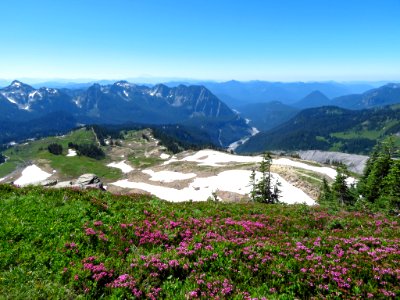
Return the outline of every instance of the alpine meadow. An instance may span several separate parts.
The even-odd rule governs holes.
[[[400,299],[400,38],[400,1],[394,0],[372,1],[260,0],[175,0],[19,1],[3,0],[0,24],[3,29],[0,59],[0,299],[241,299],[245,300],[352,299]]]

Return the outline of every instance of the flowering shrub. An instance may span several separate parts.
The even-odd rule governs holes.
[[[18,189],[0,184],[0,229],[0,298],[13,299],[96,298],[130,299],[352,299],[400,298],[400,227],[398,217],[364,212],[330,212],[324,208],[299,205],[266,205],[255,203],[223,203],[219,202],[185,203],[169,203],[141,195],[119,196],[97,191],[51,190],[40,188]]]
[[[384,217],[344,212],[337,215],[329,215],[325,210],[317,208],[308,209],[307,215],[299,215],[299,207],[277,206],[266,214],[245,213],[229,216],[229,212],[224,212],[225,216],[219,216],[217,212],[202,217],[178,216],[174,213],[144,211],[142,217],[127,223],[111,224],[98,220],[84,226],[87,248],[95,243],[99,249],[107,249],[107,256],[102,253],[97,257],[88,257],[76,262],[69,275],[81,278],[75,288],[94,296],[115,292],[128,297],[156,299],[170,297],[176,292],[171,287],[172,282],[183,291],[182,298],[223,299],[237,296],[244,299],[264,298],[278,298],[283,295],[301,298],[324,297],[353,298],[375,298],[400,296],[400,251],[399,224]],[[341,228],[330,229],[332,224],[341,223]]]

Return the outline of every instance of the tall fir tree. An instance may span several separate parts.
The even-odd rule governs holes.
[[[260,180],[256,181],[256,173],[253,169],[250,179],[250,184],[252,185],[252,189],[250,193],[250,196],[253,201],[258,202],[270,204],[279,203],[279,196],[280,192],[279,188],[280,184],[277,180],[273,186],[271,171],[272,159],[270,153],[265,153],[259,167],[259,171],[261,174]]]
[[[393,162],[393,156],[395,152],[395,146],[393,138],[389,138],[378,144],[373,153],[367,162],[366,168],[363,176],[360,180],[358,189],[363,198],[369,202],[373,203],[380,198],[384,191],[383,190],[385,177],[388,176],[390,170]]]
[[[347,180],[348,176],[348,172],[346,166],[344,165],[340,165],[337,169],[337,174],[334,181],[332,185],[332,193],[333,199],[336,199],[339,205],[344,206],[353,204],[355,199],[354,198],[353,194],[348,185]]]

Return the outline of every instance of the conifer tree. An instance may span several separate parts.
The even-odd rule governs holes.
[[[250,179],[250,184],[252,185],[252,189],[250,193],[251,200],[258,202],[271,204],[279,202],[279,196],[280,192],[279,188],[280,184],[277,180],[273,186],[272,183],[272,178],[270,168],[271,170],[272,160],[270,153],[265,153],[259,167],[259,172],[261,173],[261,177],[259,181],[256,180],[256,173],[253,169]]]
[[[383,186],[385,177],[389,174],[393,161],[393,157],[395,150],[394,141],[392,137],[378,144],[367,163],[366,168],[364,174],[359,183],[359,191],[363,198],[372,203],[379,199],[383,193]]]
[[[386,201],[388,206],[398,211],[400,210],[400,160],[394,160],[389,171],[387,176],[384,178],[383,183],[382,192],[380,198],[380,202]]]
[[[320,194],[318,198],[318,200],[319,204],[324,205],[331,206],[335,201],[332,191],[326,178],[324,176]]]
[[[345,165],[340,165],[337,169],[337,174],[334,181],[332,185],[332,195],[334,199],[336,199],[341,206],[350,205],[354,203],[354,197],[346,181],[348,177],[348,173],[347,169]]]

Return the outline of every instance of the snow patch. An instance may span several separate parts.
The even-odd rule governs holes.
[[[194,154],[183,158],[183,159],[179,160],[172,158],[168,161],[163,163],[165,165],[177,161],[182,161],[195,162],[199,164],[197,165],[204,166],[211,166],[218,167],[223,166],[228,163],[257,163],[262,161],[262,157],[258,156],[242,156],[225,153],[212,150],[200,150]]]
[[[42,96],[39,91],[36,90],[32,92],[27,96],[30,98],[34,98],[37,94],[40,98]]]
[[[31,165],[27,167],[22,171],[22,176],[15,181],[14,184],[19,186],[23,186],[31,184],[37,183],[46,179],[52,175],[40,169],[37,165]]]
[[[125,163],[125,160],[122,161],[118,163],[113,162],[107,165],[107,166],[116,168],[120,169],[123,173],[128,173],[134,170],[131,166]]]
[[[252,127],[251,130],[251,135],[253,136],[259,133],[260,132],[256,127]]]
[[[126,179],[111,183],[114,185],[125,188],[133,188],[143,190],[149,192],[162,199],[173,202],[180,202],[189,200],[198,201],[206,201],[211,194],[217,190],[232,192],[237,193],[242,195],[246,195],[250,193],[251,187],[248,183],[251,173],[249,170],[230,170],[228,171],[224,171],[215,176],[204,178],[197,178],[187,187],[180,190],[172,188],[165,187],[139,182],[131,182]],[[281,194],[280,201],[288,204],[299,203],[305,203],[309,205],[314,205],[316,202],[301,190],[293,186],[277,174],[272,173],[273,181],[274,183],[277,179],[281,184],[280,188]],[[256,177],[258,180],[261,176],[261,172],[256,172]]]
[[[77,154],[76,150],[72,149],[68,149],[68,154],[65,156],[70,157],[72,157],[77,155]]]
[[[167,153],[162,153],[160,156],[161,159],[166,159],[170,158],[170,155],[166,154]]]
[[[142,172],[151,176],[150,180],[153,181],[166,182],[170,182],[182,180],[185,180],[193,178],[197,176],[197,174],[193,173],[183,173],[171,171],[162,171],[156,172],[152,170],[148,169],[150,170],[143,170]]]
[[[6,97],[10,102],[14,104],[18,104],[13,98],[6,96]]]

